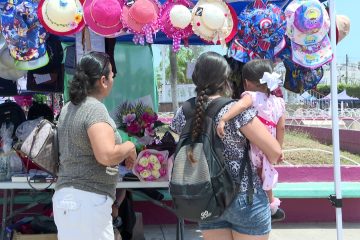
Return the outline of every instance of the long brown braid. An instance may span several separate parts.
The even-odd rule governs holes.
[[[220,55],[216,53],[212,52],[206,52],[201,55],[198,59],[192,76],[192,80],[196,86],[195,90],[197,94],[195,105],[195,115],[194,120],[192,123],[192,143],[187,153],[188,158],[192,164],[197,162],[194,156],[193,152],[193,148],[196,141],[200,136],[203,130],[203,119],[204,121],[206,107],[209,100],[209,96],[218,94],[224,96],[227,94],[231,94],[231,89],[230,85],[228,81],[228,77],[231,71],[229,66],[225,59]]]

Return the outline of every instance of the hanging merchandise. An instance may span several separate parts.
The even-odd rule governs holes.
[[[82,4],[85,0],[40,0],[38,7],[38,17],[40,22],[48,32],[53,34],[62,36],[66,35],[70,35],[78,32],[82,30],[85,25],[83,18],[83,9]]]
[[[123,27],[121,20],[122,9],[120,4],[122,0],[86,0],[84,6],[84,19],[86,24],[89,28],[91,30],[97,34],[101,36],[108,37],[116,37],[123,33],[122,31]]]
[[[49,60],[46,50],[45,41],[47,34],[45,30],[38,20],[37,12],[38,0],[14,0],[6,2],[1,15],[2,33],[7,42],[10,54],[15,60],[15,68],[22,70],[32,70],[46,65]]]
[[[324,72],[322,67],[317,68],[315,69],[311,69],[303,67],[292,62],[292,61],[288,59],[283,61],[284,65],[286,69],[286,73],[285,78],[284,87],[290,91],[297,93],[301,93],[304,91],[309,90],[315,88],[318,83],[320,82],[323,77]]]
[[[67,46],[64,50],[65,54],[65,58],[64,63],[65,73],[70,75],[74,75],[75,74],[76,66],[76,48],[75,44],[74,44]]]
[[[173,49],[176,53],[180,48],[181,41],[183,38],[187,46],[187,39],[193,34],[192,27],[190,24],[192,16],[189,8],[190,8],[194,5],[190,1],[186,0],[168,0],[162,7],[160,14],[160,23],[161,31],[165,33],[168,38],[173,39]]]
[[[46,45],[50,60],[48,64],[45,66],[34,70],[28,71],[27,76],[27,89],[32,91],[53,92],[63,92],[64,88],[64,65],[62,64],[63,58],[63,49],[60,41],[58,37],[54,35],[50,35],[46,41]]]
[[[230,46],[228,55],[239,61],[245,63],[253,59],[259,58],[266,59],[272,59],[286,46],[284,35],[285,37],[286,24],[285,15],[279,7],[273,4],[265,4],[260,0],[256,0],[255,2],[248,4],[246,8],[239,14],[238,35],[232,42]]]
[[[4,79],[0,77],[0,96],[4,97],[5,96],[13,96],[18,94],[17,86],[17,82],[15,81],[10,81],[6,79]]]
[[[324,6],[317,0],[307,0],[309,1],[294,0],[289,4],[285,10],[285,13],[287,21],[287,26],[286,35],[291,39],[292,60],[296,63],[305,67],[315,69],[331,61],[333,57],[330,41],[328,34],[330,27],[330,18]]]
[[[350,30],[350,20],[347,16],[343,15],[336,15],[336,42],[338,43],[348,35]]]
[[[5,40],[2,35],[1,33],[0,36],[0,49],[2,49],[6,44]]]
[[[134,33],[133,43],[138,44],[144,45],[146,39],[146,43],[153,43],[153,35],[160,30],[160,26],[158,21],[161,5],[157,0],[123,0],[122,15],[122,22],[124,26],[129,32]]]
[[[15,68],[15,60],[10,56],[8,48],[2,35],[0,33],[0,75],[1,81],[6,80],[4,79],[15,81],[24,76],[27,73],[24,71],[22,71]],[[11,92],[15,92],[13,91],[17,89],[13,87],[17,85],[12,84],[11,85],[9,80],[9,83],[4,83],[1,85],[9,85],[13,88]]]
[[[283,61],[284,66],[286,69],[286,73],[285,77],[284,86],[286,89],[295,93],[301,93],[305,90],[309,90],[315,88],[318,83],[323,79],[324,71],[322,67],[319,67],[315,69],[306,68],[293,62],[291,59],[291,52],[290,39],[286,38],[287,47],[280,53],[278,57]]]
[[[221,0],[199,0],[195,6],[192,11],[192,28],[195,34],[205,41],[211,44],[221,44],[222,46],[226,46],[226,43],[231,41],[231,39],[235,36],[238,22],[235,10],[232,7]]]

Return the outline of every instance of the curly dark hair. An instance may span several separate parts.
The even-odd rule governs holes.
[[[224,57],[217,53],[213,52],[206,52],[201,54],[196,63],[194,71],[192,75],[192,80],[196,87],[195,91],[197,92],[196,103],[195,116],[192,127],[192,142],[194,143],[200,135],[203,130],[203,126],[202,126],[205,113],[206,105],[208,101],[210,96],[218,94],[222,96],[231,96],[232,92],[231,86],[228,80],[231,70],[229,65]],[[188,152],[188,156],[189,160],[193,163],[197,161],[194,157],[193,152],[193,143]]]
[[[69,89],[70,101],[75,105],[77,105],[84,101],[87,96],[97,91],[96,82],[103,76],[108,77],[110,73],[110,62],[109,57],[106,53],[98,52],[90,52],[82,57],[76,68],[76,71],[72,80],[69,85]]]

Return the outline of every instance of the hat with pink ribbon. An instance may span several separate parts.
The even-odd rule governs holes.
[[[108,37],[116,37],[122,34],[123,26],[121,22],[121,15],[122,11],[121,7],[120,0],[86,0],[84,6],[84,19],[86,24],[89,28],[91,30],[97,34],[101,36]]]
[[[192,16],[189,8],[191,8],[193,4],[187,0],[168,0],[162,7],[160,14],[159,22],[161,31],[165,33],[167,37],[173,39],[173,49],[176,53],[180,48],[181,40],[183,39],[185,40],[193,34],[191,23],[191,18]]]
[[[134,33],[133,43],[144,45],[146,39],[146,43],[153,43],[153,34],[159,31],[160,27],[158,23],[158,19],[161,5],[157,0],[123,0],[122,7],[122,14],[121,19],[123,25],[129,32]]]
[[[328,32],[330,28],[330,18],[324,6],[317,0],[310,0],[306,1],[300,0],[294,0],[289,4],[285,10],[285,14],[287,21],[286,35],[291,39],[292,57],[293,62],[305,67],[314,69],[319,67],[326,63],[331,61],[333,56]]]

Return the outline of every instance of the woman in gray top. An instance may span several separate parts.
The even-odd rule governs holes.
[[[271,163],[275,163],[281,160],[282,156],[282,152],[279,144],[256,117],[256,112],[254,108],[249,108],[225,124],[225,135],[222,140],[224,144],[224,156],[227,167],[236,183],[240,185],[239,192],[235,200],[231,203],[220,217],[212,221],[200,222],[199,224],[202,231],[204,240],[265,240],[269,238],[269,233],[271,229],[271,223],[269,202],[265,192],[261,186],[261,181],[256,172],[256,168],[252,165],[252,173],[245,170],[244,176],[240,176],[240,168],[241,162],[245,160],[244,154],[246,154],[247,143],[246,138],[259,147],[266,155]],[[208,105],[212,100],[222,96],[231,96],[231,88],[228,79],[231,70],[225,59],[219,54],[212,52],[205,52],[197,60],[193,74],[192,79],[196,87],[197,98],[196,99],[195,120],[192,127],[192,140],[196,141],[201,132],[205,110]],[[180,133],[186,124],[186,120],[182,109],[180,106],[170,126],[175,132]],[[252,174],[253,183],[255,190],[252,205],[247,200],[248,178]],[[215,118],[217,125],[221,118],[230,108],[236,102],[232,102],[224,106]],[[191,162],[196,162],[195,155],[192,151],[189,151],[188,156]]]
[[[117,165],[123,161],[130,168],[136,158],[135,145],[129,141],[122,143],[120,136],[116,131],[116,126],[104,105],[101,101],[110,93],[113,85],[113,74],[109,58],[105,53],[91,52],[81,58],[69,87],[70,102],[66,103],[62,109],[59,118],[58,129],[60,160],[60,166],[53,201],[54,218],[58,231],[58,239],[63,240],[83,239],[110,240],[114,239],[112,224],[111,207],[115,198],[116,184],[118,180],[118,174]]]

